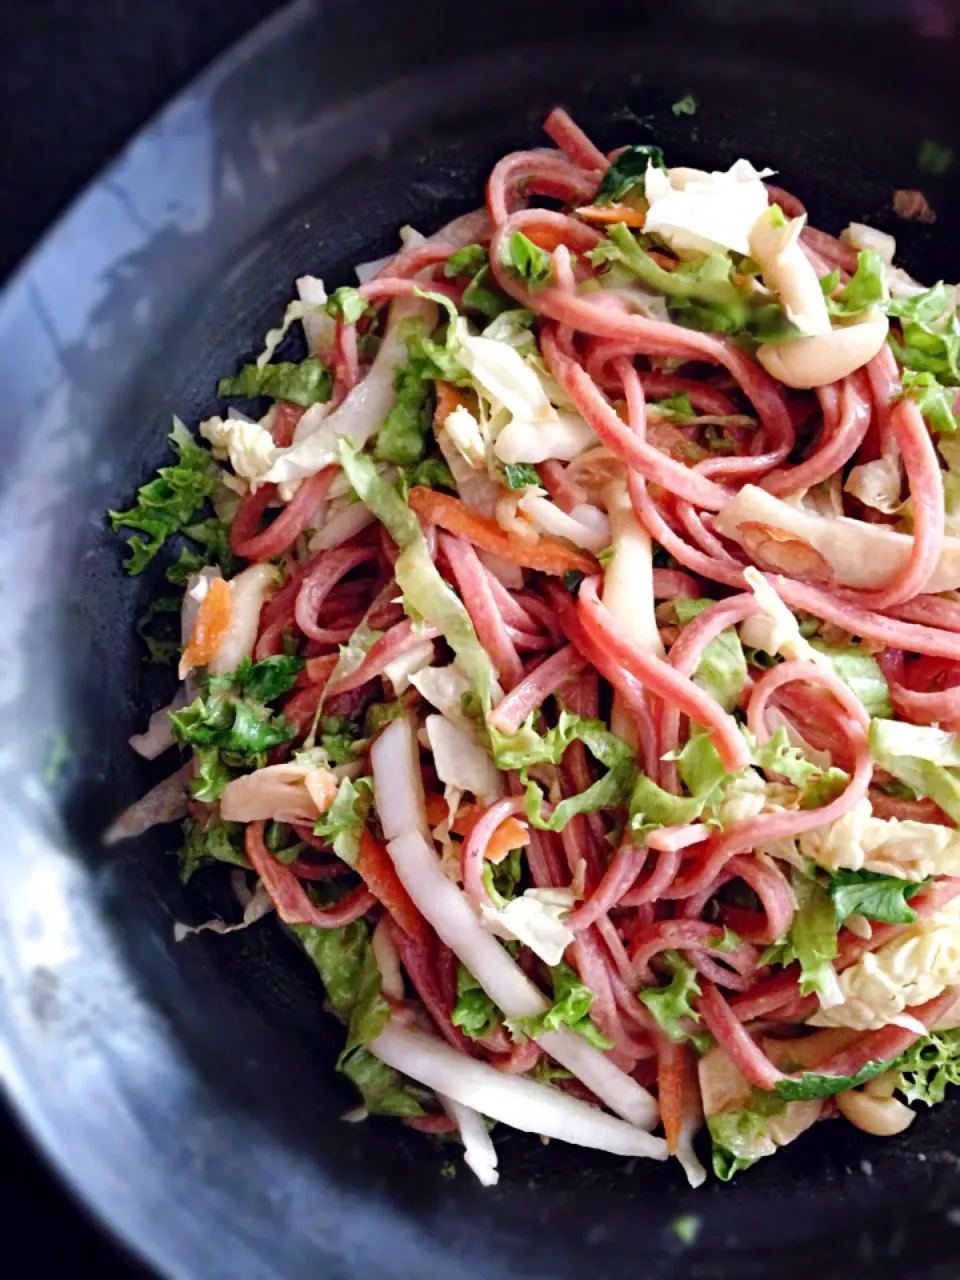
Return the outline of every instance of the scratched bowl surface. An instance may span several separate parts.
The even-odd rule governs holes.
[[[950,1257],[960,1244],[959,1108],[921,1116],[907,1137],[882,1144],[839,1124],[825,1125],[730,1185],[689,1192],[678,1169],[634,1164],[509,1134],[498,1138],[504,1176],[493,1192],[440,1172],[455,1151],[385,1120],[349,1127],[339,1120],[353,1098],[333,1068],[340,1030],[323,1015],[316,975],[271,920],[227,939],[206,935],[176,945],[171,925],[232,908],[222,875],[210,871],[181,887],[169,828],[109,853],[97,838],[108,821],[170,766],[137,761],[125,743],[170,687],[144,666],[133,623],[159,582],[126,578],[103,511],[122,506],[163,459],[171,413],[193,422],[212,406],[215,377],[255,350],[304,270],[346,284],[354,263],[387,253],[404,222],[428,231],[477,203],[486,171],[504,150],[536,143],[545,109],[561,100],[603,146],[657,139],[675,162],[725,166],[742,154],[776,167],[828,231],[855,217],[899,233],[904,263],[921,277],[960,276],[956,175],[924,183],[940,219],[934,226],[894,225],[891,190],[918,184],[916,149],[924,136],[957,145],[953,88],[958,45],[923,36],[898,3],[610,3],[589,12],[560,4],[487,0],[481,16],[448,4],[333,1],[296,5],[256,33],[175,102],[80,200],[14,280],[0,304],[0,384],[3,388],[0,524],[0,1069],[27,1124],[75,1192],[162,1274],[176,1277],[427,1276],[450,1270],[466,1277],[728,1276],[955,1275]],[[684,1249],[667,1224],[686,1211],[701,1218],[696,1244]],[[673,117],[669,104],[689,92],[700,102],[696,117]],[[57,778],[47,766],[65,742],[70,758]]]

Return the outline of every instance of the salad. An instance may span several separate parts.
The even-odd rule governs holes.
[[[199,926],[226,933],[273,913],[318,969],[324,1005],[346,1029],[337,1067],[358,1089],[359,1115],[387,1114],[429,1134],[460,1134],[467,1163],[486,1185],[498,1179],[494,1124],[629,1157],[677,1158],[694,1186],[707,1176],[695,1145],[724,1180],[834,1116],[876,1136],[898,1134],[960,1078],[960,327],[957,286],[919,284],[896,264],[893,237],[853,223],[837,239],[809,226],[801,203],[743,158],[722,173],[670,166],[656,145],[630,145],[605,156],[559,108],[544,123],[554,147],[508,153],[489,174],[485,206],[426,237],[406,227],[393,257],[358,268],[358,285],[333,289],[306,275],[259,357],[218,383],[221,410],[192,433],[175,419],[172,461],[111,522],[128,533],[128,570],[160,584],[140,625],[152,659],[178,663],[179,689],[131,745],[148,759],[170,752],[170,776],[113,824],[111,840],[182,819],[181,876],[218,861],[230,870],[243,919]]]

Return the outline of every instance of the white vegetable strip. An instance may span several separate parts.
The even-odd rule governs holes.
[[[441,1104],[457,1125],[464,1145],[464,1160],[483,1186],[492,1186],[498,1184],[499,1178],[497,1153],[482,1116],[475,1110],[444,1094],[438,1094]]]
[[[369,1047],[382,1061],[421,1083],[478,1112],[514,1128],[578,1145],[626,1156],[642,1156],[659,1160],[666,1159],[666,1143],[580,1100],[519,1075],[507,1074],[457,1052],[435,1037],[390,1022]]]
[[[613,554],[604,571],[602,600],[613,615],[631,633],[634,640],[653,656],[663,659],[664,651],[656,620],[653,587],[652,546],[650,536],[637,518],[623,482],[614,482],[607,491],[607,505],[612,534]]]
[[[154,826],[174,821],[186,816],[189,793],[189,781],[192,765],[188,762],[172,775],[161,782],[123,812],[104,833],[103,842],[108,845],[143,834]]]
[[[460,889],[446,877],[433,850],[417,831],[408,831],[387,845],[401,880],[413,900],[443,940],[471,972],[497,1006],[509,1016],[533,1016],[546,1010],[547,1000],[493,936],[483,928]],[[587,1041],[566,1028],[538,1036],[538,1042],[554,1058],[569,1069],[607,1105],[631,1123],[651,1128],[657,1122],[657,1108],[651,1096]],[[374,760],[374,772],[378,796],[381,785]]]
[[[372,512],[362,503],[354,502],[334,513],[310,540],[308,549],[311,553],[339,546],[353,537],[374,522],[375,518]]]
[[[423,786],[416,736],[411,723],[406,717],[401,717],[389,724],[372,745],[370,753],[374,777],[377,809],[386,839],[391,840],[406,832],[419,832],[426,836],[430,829],[426,818]]]
[[[583,503],[568,514],[563,511],[539,491],[531,488],[519,499],[518,508],[527,514],[538,532],[567,539],[575,545],[592,552],[598,552],[610,543],[610,529],[608,520],[598,509]]]
[[[716,514],[715,525],[718,532],[742,545],[746,544],[751,522],[767,525],[806,541],[820,554],[833,571],[835,584],[863,589],[882,588],[906,568],[911,552],[913,537],[892,531],[884,525],[843,517],[830,518],[807,513],[753,485],[747,485]],[[932,594],[960,587],[960,537],[945,536],[934,573],[923,589]],[[745,536],[740,527],[744,522],[749,526]]]
[[[500,773],[489,754],[469,735],[442,715],[429,715],[424,722],[439,779],[445,784],[455,787],[462,792],[469,791],[483,801],[492,800],[503,794],[504,788]]]
[[[129,744],[138,754],[147,759],[155,759],[175,744],[170,717],[170,712],[178,710],[187,705],[191,698],[185,683],[181,683],[171,702],[151,714],[146,730],[141,734],[134,734],[129,740]]]
[[[242,658],[252,655],[257,637],[261,609],[278,584],[277,568],[268,563],[258,563],[247,568],[229,582],[231,597],[230,621],[226,634],[209,665],[209,670],[215,674],[234,671]]]
[[[395,401],[394,370],[396,365],[407,363],[408,351],[403,335],[403,321],[418,317],[423,319],[429,329],[436,316],[436,305],[416,298],[398,298],[391,305],[387,329],[376,357],[368,372],[334,411],[321,415],[310,408],[298,422],[292,447],[282,451],[265,478],[278,483],[286,483],[309,476],[338,461],[337,439],[345,434],[361,449],[380,427]]]

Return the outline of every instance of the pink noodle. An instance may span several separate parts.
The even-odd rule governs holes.
[[[275,858],[266,848],[263,837],[264,822],[247,823],[245,838],[245,851],[251,864],[263,883],[281,921],[288,924],[308,924],[323,928],[341,927],[361,917],[377,903],[377,899],[362,886],[352,890],[333,907],[326,909],[318,908],[308,896],[293,871]]]
[[[878,660],[889,687],[891,697],[898,714],[916,724],[929,724],[956,721],[960,718],[960,686],[934,692],[920,692],[907,688],[902,682],[904,670],[903,655],[898,651],[888,650],[878,656]]]
[[[524,679],[523,667],[515,645],[509,634],[492,592],[488,573],[470,542],[463,538],[441,533],[439,544],[452,570],[460,594],[481,643],[489,655],[502,683],[508,691]]]
[[[796,661],[786,661],[767,671],[756,683],[747,710],[748,727],[762,745],[770,736],[765,719],[765,711],[771,695],[783,685],[798,681],[806,681],[827,690],[839,704],[851,721],[859,726],[864,734],[869,730],[870,718],[862,702],[853,694],[848,685],[841,680],[830,670],[810,662]]]
[[[852,634],[887,647],[904,649],[914,653],[951,658],[957,657],[957,641],[955,636],[931,627],[898,621],[870,611],[851,601],[841,599],[830,590],[776,575],[767,575],[768,580],[784,601],[795,611],[799,609],[836,624]]]
[[[465,893],[477,908],[493,905],[485,887],[482,874],[487,846],[493,835],[506,818],[524,815],[525,803],[523,797],[505,797],[490,804],[474,822],[461,847],[461,871]]]
[[[575,164],[586,170],[605,170],[607,166],[607,159],[562,107],[554,107],[547,116],[543,124],[543,130],[568,158]]]
[[[538,666],[518,684],[498,705],[488,718],[488,722],[495,728],[506,735],[516,732],[530,713],[541,705],[547,697],[554,693],[568,680],[583,670],[584,660],[572,645],[566,645]]]
[[[448,280],[417,281],[400,277],[391,277],[378,276],[357,287],[357,292],[368,301],[375,302],[397,297],[415,297],[424,291],[440,294],[459,304],[463,290]]]
[[[537,182],[547,182],[552,192],[563,192],[568,203],[579,204],[591,200],[597,184],[597,178],[571,162],[561,153],[548,149],[511,152],[494,165],[487,182],[486,197],[488,213],[495,227],[501,226],[507,222],[516,198],[519,184],[524,182],[527,193],[534,193]]]
[[[761,1089],[772,1090],[779,1080],[783,1079],[783,1073],[773,1064],[753,1041],[716,987],[711,983],[704,981],[702,993],[697,1004],[701,1016],[709,1029],[732,1062],[750,1083]]]
[[[938,596],[920,595],[912,600],[891,608],[890,612],[902,620],[948,631],[960,632],[960,601],[944,599]]]
[[[652,985],[655,981],[655,976],[649,965],[650,959],[666,950],[699,948],[722,956],[732,954],[718,952],[709,943],[721,941],[724,929],[719,924],[700,920],[678,919],[663,919],[650,924],[632,938],[629,949],[629,956],[634,968],[636,979],[641,985]]]
[[[649,494],[644,479],[638,474],[631,471],[628,475],[628,490],[637,516],[652,538],[684,566],[699,575],[743,590],[745,583],[742,570],[705,553],[689,544],[670,527],[656,503]]]
[[[642,907],[658,900],[674,878],[680,863],[680,852],[668,850],[660,852],[650,873],[642,877],[622,897],[619,905],[626,907]]]
[[[317,505],[326,493],[335,473],[335,468],[330,467],[303,481],[292,499],[265,529],[259,531],[259,522],[268,504],[276,495],[276,486],[269,484],[262,485],[258,490],[250,492],[242,499],[230,530],[230,549],[236,555],[245,559],[257,561],[267,560],[286,551],[307,527]]]
[[[474,1056],[476,1051],[473,1043],[451,1021],[452,1004],[443,989],[434,957],[422,943],[399,927],[391,919],[389,926],[390,934],[403,966],[413,986],[441,1034],[452,1047],[469,1056]]]
[[[700,588],[696,579],[680,570],[660,568],[653,568],[653,591],[655,600],[669,600],[679,596],[691,598],[698,598],[700,594]]]
[[[624,894],[633,884],[643,867],[645,858],[643,850],[634,845],[622,844],[616,851],[602,879],[588,899],[568,917],[566,923],[576,933],[590,926],[620,901]]]
[[[780,497],[810,488],[828,478],[841,469],[858,450],[870,425],[873,408],[866,377],[862,371],[858,371],[843,380],[839,387],[841,412],[831,432],[827,430],[828,416],[824,418],[824,437],[815,452],[802,463],[782,467],[766,475],[761,483],[763,488]],[[833,387],[820,389],[825,392],[833,391]]]
[[[906,567],[897,569],[887,586],[875,591],[849,594],[862,607],[883,610],[901,604],[921,593],[937,565],[944,539],[944,497],[943,482],[935,448],[925,421],[916,402],[911,399],[903,399],[897,403],[890,415],[890,426],[901,454],[909,483],[914,527],[911,553]]]
[[[352,673],[340,677],[328,686],[326,693],[328,698],[351,692],[381,674],[387,664],[428,640],[432,640],[440,634],[437,629],[426,623],[416,629],[411,619],[405,618],[376,640],[368,651],[359,667]]]
[[[301,631],[311,639],[339,643],[344,637],[318,624],[317,618],[335,585],[347,574],[361,565],[380,562],[379,550],[370,547],[353,548],[341,547],[321,555],[303,581],[297,596],[294,616]]]
[[[749,756],[745,742],[734,721],[715,700],[668,664],[644,651],[623,629],[597,597],[596,580],[591,578],[582,583],[577,601],[579,617],[585,629],[597,645],[607,649],[613,658],[656,695],[673,704],[707,729],[725,767],[731,773],[748,766]]]

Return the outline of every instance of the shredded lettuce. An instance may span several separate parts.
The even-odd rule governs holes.
[[[360,837],[369,817],[374,800],[373,781],[371,777],[362,777],[355,780],[344,778],[340,781],[334,800],[315,823],[313,832],[323,839],[329,841],[338,857],[349,865],[354,866],[358,858]]]
[[[909,1102],[921,1102],[929,1106],[944,1102],[946,1086],[960,1084],[960,1028],[932,1033],[919,1039],[896,1060],[893,1067],[899,1072],[896,1087]]]
[[[618,203],[629,193],[642,198],[645,191],[645,176],[649,166],[665,169],[664,154],[659,146],[648,144],[634,144],[625,148],[607,168],[594,196],[594,203],[599,205]]]
[[[868,1061],[857,1072],[849,1076],[841,1076],[824,1074],[813,1071],[802,1071],[797,1078],[786,1077],[776,1082],[775,1091],[778,1096],[788,1101],[804,1101],[834,1095],[856,1087],[882,1073],[893,1064],[889,1061]]]
[[[289,740],[293,730],[282,714],[272,712],[267,704],[291,687],[304,663],[296,657],[276,656],[254,663],[246,657],[231,674],[204,676],[202,692],[188,706],[169,714],[173,733],[179,741],[194,747],[199,769],[191,784],[193,793],[198,799],[217,800],[230,776],[230,769],[264,765],[269,748]]]
[[[250,867],[244,851],[244,824],[224,821],[202,822],[187,819],[184,829],[184,844],[179,852],[180,874],[181,880],[186,883],[198,867],[212,861],[225,863],[245,868]]]
[[[359,920],[339,928],[323,928],[307,925],[290,925],[306,953],[317,969],[326,992],[327,1001],[333,1011],[348,1027],[348,1044],[337,1066],[359,1088],[369,1113],[399,1116],[422,1115],[423,1092],[361,1046],[380,1032],[389,1015],[389,1008],[382,996],[379,976],[369,939],[369,930],[364,921]]]
[[[474,277],[479,270],[488,265],[488,251],[484,246],[477,243],[471,243],[460,248],[450,255],[444,265],[444,275],[448,278],[463,276]]]
[[[865,870],[849,870],[844,869],[832,873],[825,887],[834,904],[838,926],[848,915],[855,914],[886,923],[909,924],[916,920],[916,912],[906,901],[922,888],[924,884]]]
[[[681,1025],[681,1019],[687,1019],[700,1023],[700,1016],[691,1003],[691,997],[701,993],[695,968],[679,951],[669,950],[662,954],[661,958],[667,965],[671,974],[670,982],[664,986],[641,987],[637,993],[639,1000],[645,1005],[669,1039],[676,1042],[692,1040],[702,1052],[708,1037],[688,1030]],[[722,931],[718,928],[718,939]]]
[[[575,815],[593,813],[603,809],[626,808],[629,802],[637,774],[637,767],[633,759],[620,762],[584,791],[560,801],[554,807],[549,817],[544,817],[541,810],[542,792],[534,781],[526,779],[525,814],[530,824],[542,830],[561,831]]]
[[[533,713],[513,735],[504,735],[491,726],[488,727],[494,757],[499,768],[506,770],[519,770],[540,763],[559,764],[568,745],[579,739],[598,761],[610,768],[632,758],[633,754],[628,744],[609,729],[603,721],[584,717],[562,708],[556,725],[541,735],[533,726],[534,718]]]
[[[885,265],[881,257],[871,249],[858,252],[858,265],[856,271],[836,297],[831,296],[839,278],[839,273],[832,273],[821,280],[829,314],[846,316],[860,314],[875,307],[881,307],[888,300],[889,294],[886,280]]]
[[[124,527],[138,530],[148,536],[146,540],[135,534],[128,539],[130,553],[123,565],[131,575],[139,574],[154,557],[168,537],[185,529],[218,485],[220,472],[208,450],[198,445],[191,434],[177,418],[169,436],[179,460],[173,465],[160,468],[155,478],[138,490],[136,504],[128,510],[108,513],[114,531]]]
[[[754,1088],[752,1105],[708,1116],[707,1125],[712,1143],[712,1164],[715,1175],[722,1181],[729,1181],[735,1173],[748,1168],[762,1158],[775,1153],[777,1145],[768,1133],[768,1122],[771,1116],[782,1115],[786,1108],[786,1101],[776,1095]]]
[[[902,392],[900,398],[908,397],[916,402],[930,429],[936,432],[955,432],[958,427],[958,419],[953,410],[955,392],[944,387],[932,373],[926,372],[922,373],[906,370],[901,375]]]
[[[458,1027],[471,1039],[481,1039],[502,1024],[502,1015],[493,1002],[467,968],[460,962],[457,974],[457,999],[451,1014],[451,1023]]]
[[[316,739],[333,765],[345,765],[352,764],[356,757],[355,747],[358,741],[367,735],[354,719],[344,716],[321,715],[318,720]]]
[[[828,658],[836,674],[851,690],[863,704],[869,715],[882,717],[892,715],[888,685],[874,656],[856,644],[837,646],[829,645],[818,637],[811,639],[812,647]]]
[[[435,402],[433,381],[422,375],[422,362],[410,362],[396,367],[394,381],[396,401],[387,414],[376,438],[375,455],[379,460],[402,466],[413,466],[423,459],[432,423]]]
[[[403,595],[404,607],[408,615],[435,625],[456,654],[484,709],[490,707],[496,678],[489,657],[481,645],[463,604],[439,573],[431,558],[416,517],[398,493],[379,475],[373,462],[359,453],[349,439],[341,437],[339,447],[341,465],[355,492],[387,529],[400,549],[395,568],[396,581]]]
[[[818,994],[824,1004],[838,1003],[840,999],[838,980],[832,963],[837,954],[837,917],[833,899],[817,880],[796,872],[793,877],[793,887],[798,907],[785,937],[767,948],[760,959],[763,964],[775,963],[786,966],[796,961],[801,965],[800,995]]]
[[[333,378],[329,369],[318,357],[312,356],[298,363],[283,362],[267,364],[261,367],[254,363],[243,366],[237,375],[220,379],[217,386],[217,395],[222,398],[229,397],[254,398],[264,396],[293,403],[305,408],[329,400],[332,390]]]
[[[551,255],[535,244],[521,232],[515,231],[503,244],[500,257],[501,263],[513,274],[524,280],[531,291],[542,288],[551,283],[552,279]]]
[[[715,699],[728,712],[733,711],[739,702],[747,676],[746,660],[738,633],[734,627],[729,627],[706,646],[692,678],[696,684]],[[716,601],[709,599],[696,599],[677,597],[673,602],[678,622],[683,626]]]
[[[892,299],[886,304],[885,310],[892,316],[928,324],[941,318],[948,308],[949,304],[944,283],[941,281],[927,290],[904,298]]]
[[[731,334],[745,332],[762,341],[782,341],[803,336],[802,331],[789,320],[778,303],[759,300],[739,287],[734,277],[737,268],[729,254],[715,252],[682,262],[672,271],[666,270],[642,247],[624,223],[610,225],[606,239],[587,255],[596,266],[613,263],[626,267],[647,286],[666,296],[671,317],[676,322],[691,328]]]
[[[537,486],[541,483],[539,477],[533,465],[525,463],[507,463],[504,468],[507,487],[512,490],[521,489],[527,486]]]
[[[918,726],[888,719],[877,718],[871,722],[869,737],[870,749],[876,765],[913,789],[917,795],[932,798],[955,822],[960,822],[960,742],[955,734],[930,726]]]
[[[336,289],[327,301],[326,308],[328,314],[335,317],[340,316],[347,325],[354,324],[365,314],[372,313],[374,309],[355,287],[343,286]]]
[[[592,990],[580,981],[579,977],[569,965],[562,961],[549,969],[553,991],[553,1004],[541,1014],[527,1017],[506,1018],[506,1025],[514,1039],[520,1041],[525,1035],[534,1038],[548,1031],[555,1031],[564,1025],[581,1035],[596,1047],[605,1050],[613,1047],[611,1042],[601,1035],[589,1018],[589,1010],[594,998]]]
[[[888,340],[900,364],[912,370],[934,374],[940,381],[952,386],[960,385],[960,320],[954,312],[942,328],[934,328],[928,323],[918,320],[905,320],[902,327],[902,342],[892,335]]]
[[[693,95],[687,94],[673,103],[671,108],[672,112],[675,116],[691,116],[696,114],[697,108],[697,101]]]

